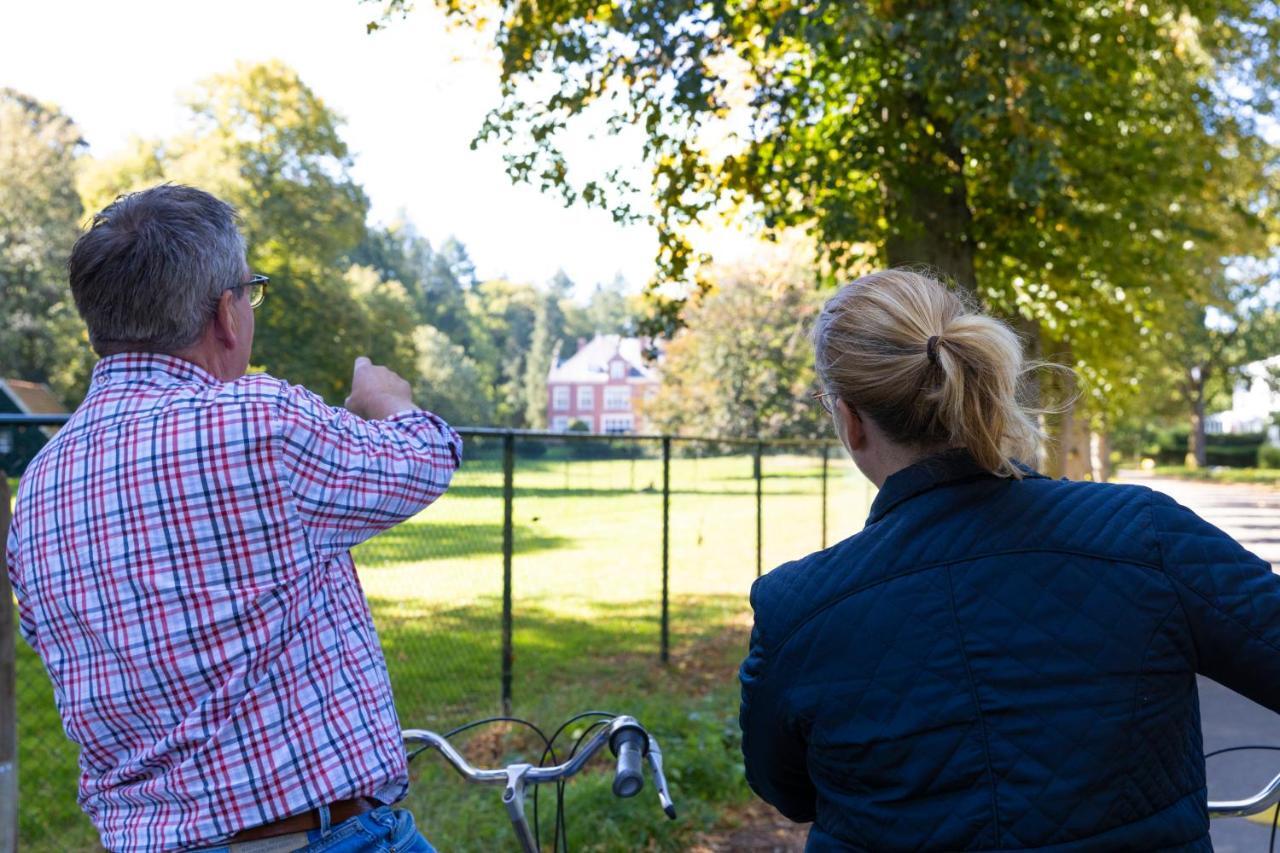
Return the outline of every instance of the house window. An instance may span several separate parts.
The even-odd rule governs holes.
[[[0,429],[0,455],[6,455],[13,452],[14,444],[14,434],[12,429]]]
[[[626,369],[626,365],[620,361],[616,361],[610,364],[610,375],[611,379],[622,379],[625,377]]]
[[[556,410],[568,410],[570,401],[570,387],[563,385],[553,386],[553,408]]]
[[[605,410],[626,411],[630,410],[630,390],[628,386],[610,386],[605,388],[604,393],[604,406]]]
[[[631,416],[605,416],[603,419],[603,432],[610,434],[620,434],[632,432],[633,422]]]
[[[568,428],[569,421],[567,416],[556,416],[553,420],[552,428],[554,431],[561,432],[566,431]]]
[[[577,408],[580,410],[590,410],[594,409],[594,390],[593,386],[579,386],[577,389]]]

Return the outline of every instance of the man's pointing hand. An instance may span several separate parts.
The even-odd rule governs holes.
[[[360,356],[354,362],[351,395],[345,400],[345,407],[354,414],[369,420],[382,419],[398,413],[415,409],[410,384],[393,371],[383,366],[373,364],[368,357]]]

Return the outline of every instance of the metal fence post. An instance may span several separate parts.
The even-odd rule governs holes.
[[[827,548],[828,540],[828,484],[829,446],[823,445],[822,450],[822,463],[821,494],[822,504],[821,517],[822,531],[821,544],[823,549]]]
[[[758,441],[755,448],[754,459],[754,473],[756,488],[756,578],[760,577],[762,573],[762,463],[763,441]]]
[[[512,711],[513,643],[512,596],[513,514],[513,482],[515,447],[515,434],[508,431],[503,437],[503,587],[501,699],[503,715],[510,716]]]
[[[6,472],[0,468],[0,853],[12,853],[17,850],[17,828],[18,766],[16,728],[15,661],[16,648],[15,629],[13,622],[13,596],[8,578],[4,544],[7,538],[10,516],[10,496]]]
[[[670,472],[671,440],[670,436],[663,436],[662,441],[663,480],[662,515],[662,590],[661,613],[661,642],[660,661],[665,664],[669,662],[670,639],[669,634],[669,559],[670,537],[669,519],[670,497]]]

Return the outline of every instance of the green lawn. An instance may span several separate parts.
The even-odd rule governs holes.
[[[727,807],[748,799],[738,756],[736,665],[744,652],[749,618],[745,595],[756,574],[755,484],[750,455],[676,455],[671,470],[670,614],[672,661],[665,667],[659,661],[662,526],[661,464],[654,458],[599,460],[556,458],[557,447],[544,456],[521,455],[516,466],[513,529],[514,712],[550,729],[577,711],[597,708],[635,715],[661,739],[681,819],[665,822],[650,789],[634,800],[616,802],[609,793],[608,763],[570,783],[566,796],[572,845],[579,850],[682,850]],[[403,726],[442,729],[500,711],[502,560],[502,474],[495,440],[472,439],[465,464],[448,495],[421,516],[361,546],[355,553],[391,673]],[[23,849],[92,849],[94,835],[74,804],[74,752],[62,737],[43,673],[33,654],[21,645],[19,677]],[[496,789],[465,786],[432,753],[415,760],[409,801],[427,835],[442,851],[510,849],[509,828]],[[783,454],[764,457],[763,569],[821,547],[820,458]],[[868,484],[833,450],[829,474],[828,542],[859,530],[872,495]],[[528,738],[492,730],[466,742],[477,762],[508,763],[521,753],[536,761]],[[550,796],[544,802],[544,821],[551,821]]]
[[[1258,484],[1280,486],[1280,470],[1276,469],[1215,467],[1211,468],[1193,469],[1183,466],[1160,466],[1150,470],[1153,475],[1212,482]]]

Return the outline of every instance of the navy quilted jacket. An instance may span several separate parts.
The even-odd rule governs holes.
[[[1034,474],[1019,482],[985,474],[964,451],[951,451],[889,477],[863,531],[839,544],[771,571],[751,589],[755,618],[748,657],[741,666],[743,747],[749,784],[759,795],[795,821],[814,821],[807,850],[1001,850],[1035,848],[1069,851],[1211,850],[1195,674],[1202,673],[1264,705],[1280,711],[1280,581],[1265,563],[1175,501],[1143,487],[1057,481]]]

